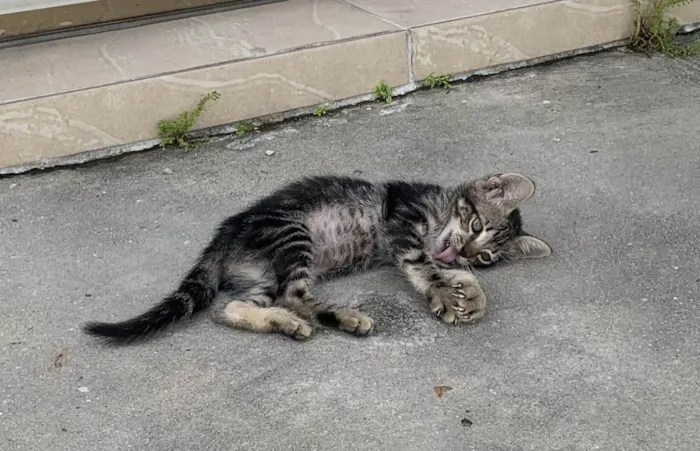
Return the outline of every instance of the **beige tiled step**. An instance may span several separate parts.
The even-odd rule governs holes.
[[[0,50],[0,101],[7,102],[74,91],[185,71],[197,68],[263,57],[287,52],[296,49],[397,30],[392,26],[355,8],[337,2],[292,0],[291,1],[159,23],[141,27],[114,31]]]
[[[348,2],[362,9],[401,27],[409,28],[489,14],[541,4],[550,3],[552,0],[415,0],[411,1],[393,0],[384,1],[366,0],[348,0]]]
[[[626,0],[609,0],[605,1],[578,0],[570,1],[549,2],[482,15],[413,28],[413,68],[415,77],[421,79],[433,72],[448,72],[453,73],[477,70],[481,68],[527,60],[625,39],[634,32],[634,12]]]
[[[201,95],[217,89],[222,99],[208,106],[197,127],[213,127],[324,103],[367,96],[380,79],[406,91],[430,73],[463,73],[555,55],[629,38],[635,20],[632,5],[626,0],[576,0],[554,1],[520,0],[395,0],[292,0],[280,3],[23,46],[0,49],[0,173],[14,172],[147,147],[154,144],[156,122],[194,106]],[[700,22],[700,1],[676,13],[687,23]]]

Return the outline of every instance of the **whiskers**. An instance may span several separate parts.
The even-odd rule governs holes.
[[[507,261],[505,262],[510,262],[514,261],[518,259],[518,253],[512,250],[502,250],[500,254],[500,260]]]
[[[480,268],[477,267],[469,263],[467,267],[468,270],[476,276],[480,276],[479,277],[483,276],[483,273]]]

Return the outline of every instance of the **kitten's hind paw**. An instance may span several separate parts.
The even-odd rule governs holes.
[[[300,318],[293,319],[289,318],[285,318],[285,320],[278,324],[278,331],[282,334],[299,341],[307,340],[312,336],[314,331],[312,326]]]
[[[215,318],[218,322],[240,329],[265,333],[279,333],[297,340],[306,340],[313,335],[314,329],[311,324],[291,311],[278,307],[262,307],[242,301],[235,300],[228,303],[225,307]]]

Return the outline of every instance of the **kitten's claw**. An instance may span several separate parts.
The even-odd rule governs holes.
[[[474,277],[471,273],[464,271],[452,271],[444,275],[449,279],[452,279],[449,287],[437,289],[431,296],[431,309],[432,313],[441,318],[442,321],[449,324],[468,323],[480,318],[484,316],[485,298],[483,291]]]

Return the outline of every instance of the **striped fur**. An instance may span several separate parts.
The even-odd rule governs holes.
[[[319,280],[385,265],[398,266],[420,294],[425,297],[432,312],[448,323],[470,322],[483,316],[485,304],[484,294],[469,267],[490,265],[500,260],[549,255],[550,249],[544,242],[524,233],[518,205],[534,194],[534,183],[524,176],[516,174],[496,174],[449,189],[430,184],[395,181],[379,183],[344,177],[315,177],[296,182],[262,199],[246,210],[224,221],[194,267],[173,293],[146,313],[121,323],[89,323],[83,329],[88,333],[116,343],[126,343],[152,334],[179,320],[190,317],[214,304],[219,292],[224,292],[214,311],[215,320],[232,327],[259,332],[276,332],[301,340],[310,338],[316,324],[334,327],[358,336],[368,335],[374,327],[373,320],[359,312],[315,299],[310,288]]]

